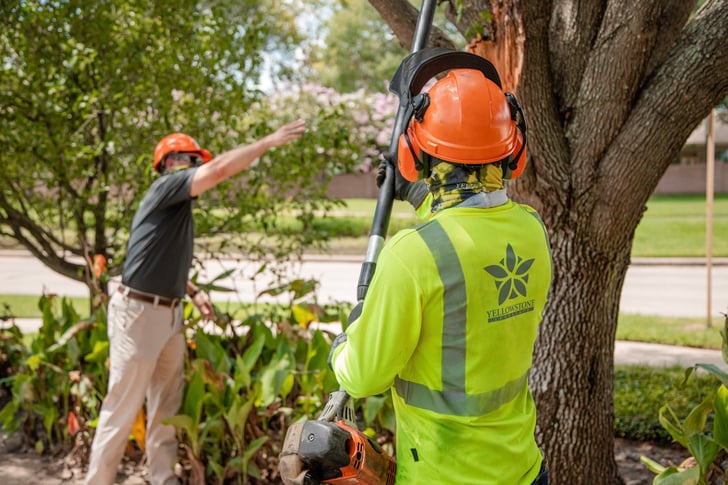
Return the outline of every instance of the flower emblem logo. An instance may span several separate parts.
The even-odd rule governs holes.
[[[528,281],[528,272],[533,264],[534,260],[533,258],[525,260],[516,254],[510,243],[507,245],[505,258],[501,259],[497,265],[489,265],[484,268],[495,280],[495,284],[498,291],[498,304],[501,305],[507,300],[516,298],[520,296],[525,297],[527,292],[526,285]]]

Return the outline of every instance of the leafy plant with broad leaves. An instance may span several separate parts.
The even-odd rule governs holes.
[[[259,295],[289,296],[289,303],[282,305],[256,305],[257,311],[238,315],[229,315],[219,311],[213,324],[203,321],[190,303],[185,306],[187,345],[184,398],[179,413],[166,421],[179,429],[180,462],[189,483],[278,483],[278,457],[287,428],[292,422],[317,418],[331,392],[339,387],[326,362],[332,338],[337,332],[315,327],[322,323],[343,321],[350,309],[348,304],[319,305],[315,298],[316,281],[295,279],[264,290]],[[27,346],[17,326],[0,329],[3,376],[0,380],[0,388],[8,390],[0,404],[0,428],[9,433],[21,433],[25,445],[39,452],[67,452],[69,461],[83,464],[87,461],[89,446],[107,383],[108,344],[103,306],[91,317],[82,319],[67,301],[45,296],[39,302],[43,311],[43,325]],[[387,395],[356,401],[357,411],[368,435],[375,436],[391,453],[394,422],[391,400]],[[132,430],[132,438],[143,451],[145,431],[142,411]],[[208,284],[198,283],[204,288],[222,290],[214,281]],[[60,314],[56,316],[56,305],[60,303]],[[138,450],[131,457],[138,458]]]
[[[0,410],[0,427],[10,433],[22,430],[23,441],[40,453],[47,451],[53,451],[73,443],[72,435],[76,434],[78,421],[91,422],[97,418],[102,391],[106,389],[107,377],[106,362],[108,355],[105,312],[102,307],[89,318],[81,319],[71,304],[65,298],[59,301],[51,296],[42,296],[38,302],[43,314],[41,328],[26,346],[19,329],[14,324],[0,332],[4,356],[9,359],[6,363],[10,369],[0,380],[0,385],[11,389],[12,398]],[[60,314],[56,316],[54,308],[60,305]]]
[[[652,471],[657,474],[653,481],[653,485],[725,484],[728,479],[728,373],[713,364],[697,364],[686,371],[684,386],[692,373],[698,368],[713,375],[720,380],[720,385],[711,393],[682,420],[676,415],[668,404],[660,408],[659,417],[660,423],[670,434],[674,440],[688,450],[693,456],[678,466],[664,466],[646,457],[641,457],[641,461]],[[723,360],[728,364],[728,313],[721,331]]]

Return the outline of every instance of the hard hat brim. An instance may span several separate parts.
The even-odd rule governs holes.
[[[197,150],[197,151],[202,159],[204,164],[210,161],[213,157],[212,153],[207,150],[203,149],[202,149]]]

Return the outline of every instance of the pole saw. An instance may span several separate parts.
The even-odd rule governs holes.
[[[352,398],[343,389],[331,394],[329,400],[318,419],[294,424],[288,429],[280,455],[279,470],[284,485],[299,485],[338,484],[365,485],[394,484],[396,471],[396,461],[373,440],[358,430]],[[361,268],[357,289],[357,307],[361,307],[376,267],[376,262],[387,234],[395,193],[395,167],[389,157],[385,157],[385,177],[379,191],[364,261]],[[438,0],[423,0],[416,23],[410,54],[425,48],[428,40]],[[401,95],[388,152],[396,154],[399,136],[405,128],[407,105],[407,99]]]

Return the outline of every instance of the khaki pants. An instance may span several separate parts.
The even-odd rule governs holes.
[[[160,421],[177,413],[181,404],[184,386],[183,370],[186,347],[182,326],[182,308],[178,304],[174,309],[130,298],[118,292],[114,292],[109,303],[108,318],[108,333],[110,345],[110,366],[108,392],[103,402],[92,446],[89,467],[86,479],[87,485],[106,485],[114,483],[118,467],[123,456],[134,421],[146,398],[147,402],[147,417],[146,450],[148,462],[148,479],[153,484],[178,484],[173,469],[177,456],[176,429],[169,425],[162,425]]]

